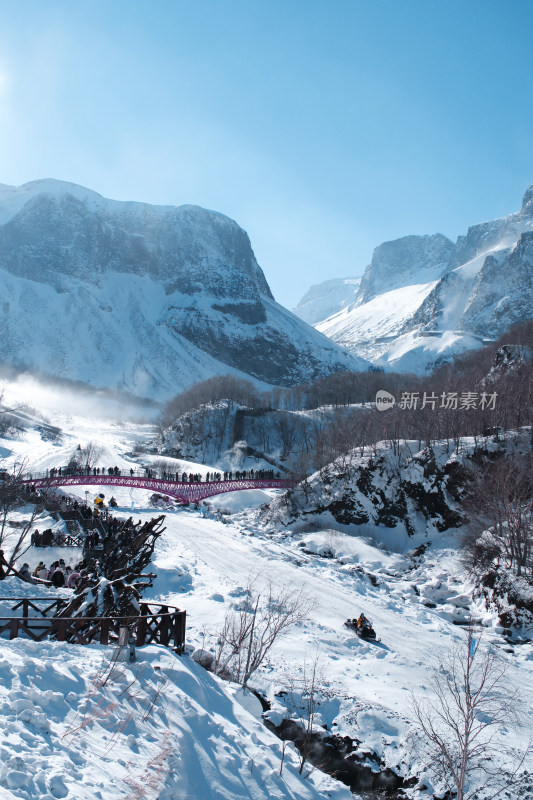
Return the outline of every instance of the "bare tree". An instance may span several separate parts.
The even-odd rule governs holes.
[[[24,501],[24,484],[22,483],[27,466],[26,460],[14,467],[13,472],[5,473],[0,482],[0,547],[3,547],[8,534],[7,527],[9,519],[14,510],[22,505]]]
[[[476,512],[484,529],[490,524],[490,535],[479,540],[476,535],[474,554],[475,560],[484,558],[484,545],[490,544],[490,549],[494,549],[505,558],[509,567],[514,569],[517,577],[533,572],[533,483],[531,477],[531,456],[522,458],[521,462],[515,457],[502,452],[495,460],[491,461],[476,483],[471,500],[472,511]]]
[[[509,687],[506,678],[506,665],[493,649],[482,645],[482,637],[475,638],[473,629],[468,629],[466,640],[453,648],[438,670],[434,671],[431,683],[434,697],[426,701],[413,697],[414,715],[425,740],[423,745],[429,758],[430,768],[449,788],[455,787],[457,800],[472,798],[484,789],[490,789],[487,797],[494,798],[506,789],[521,783],[520,771],[529,747],[519,756],[504,746],[497,735],[507,727],[520,725],[518,692]],[[503,767],[499,757],[506,755],[506,762],[515,764],[511,770]]]
[[[302,677],[294,681],[291,687],[291,693],[293,698],[293,708],[297,719],[302,730],[302,734],[295,739],[299,755],[299,774],[303,774],[305,765],[312,756],[316,741],[315,723],[320,703],[320,699],[318,691],[319,683],[324,680],[320,670],[318,651],[309,667],[304,661]],[[299,703],[294,702],[296,695]]]
[[[295,591],[287,587],[277,588],[269,581],[256,591],[252,587],[255,581],[251,578],[245,591],[244,602],[236,609],[232,609],[227,613],[222,630],[218,638],[214,670],[246,686],[251,676],[261,665],[274,644],[289,628],[307,618],[313,604],[302,591]]]
[[[278,435],[282,445],[282,450],[281,459],[284,460],[288,457],[291,451],[298,439],[299,431],[299,423],[298,419],[286,412],[281,411],[275,416],[274,427]]]
[[[83,447],[79,446],[72,455],[70,460],[81,467],[85,467],[87,470],[92,469],[99,463],[104,453],[104,449],[96,442],[90,441]]]
[[[33,505],[30,517],[22,524],[8,562],[8,567],[10,568],[14,566],[16,561],[25,553],[30,545],[27,544],[27,539],[29,534],[38,515],[38,511],[37,506]]]
[[[18,575],[18,571],[14,567],[16,561],[25,553],[28,548],[27,540],[38,513],[37,505],[32,504],[30,516],[23,521],[19,520],[13,522],[11,518],[13,513],[24,506],[28,501],[23,481],[25,472],[28,464],[25,460],[14,467],[12,473],[4,473],[0,482],[0,551],[2,564],[6,571]],[[4,557],[4,549],[9,549],[9,558]],[[12,533],[9,529],[12,525],[16,527],[16,532]]]

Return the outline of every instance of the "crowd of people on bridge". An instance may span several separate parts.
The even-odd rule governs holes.
[[[279,471],[261,469],[257,470],[253,469],[218,472],[220,471],[208,471],[205,475],[189,472],[173,472],[145,467],[142,472],[136,471],[132,468],[124,472],[125,476],[146,478],[151,479],[158,479],[186,483],[214,482],[249,479],[256,480],[281,479]],[[116,466],[107,468],[101,467],[60,466],[47,469],[43,477],[48,478],[83,476],[106,476],[110,477],[123,476],[123,471]],[[30,474],[29,479],[33,479]]]
[[[281,476],[279,472],[274,473],[274,470],[253,470],[255,469],[218,472],[208,472],[204,475],[197,473],[176,472],[162,471],[160,473],[147,467],[145,471],[147,477],[151,479],[159,479],[184,483],[216,482],[248,479],[255,480],[279,479]]]
[[[105,468],[74,465],[67,466],[53,467],[46,471],[46,477],[55,478],[65,476],[97,476],[101,475],[114,476],[120,476],[122,473],[118,466]],[[132,468],[130,471],[131,475],[135,474]]]
[[[117,466],[105,468],[105,467],[60,466],[50,468],[42,475],[27,475],[28,480],[38,480],[44,478],[53,478],[87,476],[95,477],[99,476],[108,477],[114,477],[125,476],[143,478],[165,480],[174,482],[189,483],[212,482],[239,480],[268,480],[278,479],[282,477],[278,471],[262,469],[237,470],[233,471],[208,471],[205,475],[189,472],[172,472],[165,470],[157,470],[147,466],[141,471],[136,471],[132,468],[124,472]]]

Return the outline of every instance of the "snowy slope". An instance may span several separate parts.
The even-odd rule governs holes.
[[[83,187],[46,179],[17,187],[0,186],[0,321],[3,331],[0,361],[104,387],[124,389],[141,396],[165,399],[196,382],[220,373],[254,378],[260,384],[292,385],[339,369],[359,369],[365,365],[276,303],[254,255],[247,234],[226,216],[194,206],[168,207],[108,200]]]
[[[317,800],[324,795],[297,774],[294,756],[289,752],[283,775],[278,776],[282,745],[242,703],[242,696],[186,657],[180,658],[164,647],[144,646],[136,664],[112,663],[113,648],[85,647],[54,642],[38,643],[20,639],[10,642],[0,638],[0,723],[2,730],[2,748],[0,752],[0,792],[5,800],[25,799],[118,800],[186,800],[191,797],[203,800],[297,800]],[[348,800],[350,792],[338,786],[327,796]],[[7,579],[5,590],[17,594],[19,581]]]
[[[461,529],[431,530],[432,545],[423,556],[410,551],[411,542],[427,540],[426,520],[420,517],[415,537],[384,553],[370,530],[319,519],[306,529],[305,523],[287,527],[283,518],[262,510],[224,518],[189,509],[167,513],[166,531],[157,546],[153,565],[159,577],[148,595],[187,609],[189,645],[213,648],[227,609],[238,607],[251,577],[259,588],[264,581],[304,591],[316,601],[312,614],[280,640],[251,682],[272,702],[274,718],[294,713],[302,671],[318,654],[320,703],[316,723],[354,741],[354,755],[376,752],[382,762],[373,769],[387,766],[405,776],[419,775],[427,789],[410,795],[422,800],[442,795],[442,787],[432,784],[420,756],[413,752],[412,693],[430,698],[430,671],[465,633],[452,622],[470,614],[485,621],[485,637],[507,664],[509,684],[520,686],[530,729],[533,724],[533,656],[531,644],[513,648],[501,637],[497,617],[472,596],[472,585],[458,554]],[[291,769],[279,779],[280,744],[240,707],[230,684],[223,684],[184,659],[177,659],[158,647],[139,648],[138,672],[123,664],[118,675],[102,689],[94,686],[108,652],[96,645],[84,650],[71,646],[0,640],[0,656],[3,738],[0,779],[6,798],[132,798],[131,779],[149,800],[193,797],[205,799],[317,797],[317,770],[302,784]],[[106,459],[120,466],[135,463],[131,445],[149,432],[146,427],[53,415],[50,421],[65,428],[61,444],[43,441],[34,431],[0,442],[9,463],[33,452],[41,466],[60,462],[69,443],[96,438],[106,447]],[[359,640],[342,623],[363,610],[371,617],[382,642],[373,645]],[[153,516],[141,491],[117,488],[118,515],[129,516],[131,499],[137,504],[135,514],[144,520]],[[142,719],[164,677],[164,689],[146,720]],[[504,742],[520,746],[520,738],[509,728]],[[42,550],[29,551],[24,560],[31,562],[42,557]],[[347,792],[336,794],[321,787],[324,797],[348,798]],[[375,487],[386,486],[376,473]],[[83,487],[71,487],[83,498]],[[109,709],[101,718],[96,709]]]
[[[313,325],[341,311],[354,302],[357,294],[361,279],[360,277],[351,278],[333,279],[312,286],[299,302],[297,306],[293,311],[300,318]]]
[[[533,317],[533,188],[525,193],[521,210],[506,217],[473,226],[453,244],[438,234],[432,237],[407,237],[381,245],[376,249],[371,263],[364,273],[356,300],[341,312],[316,323],[316,327],[343,347],[380,365],[402,371],[424,371],[464,350],[482,346],[484,338],[496,338],[513,324]]]
[[[435,282],[404,287],[385,292],[360,305],[354,304],[335,315],[317,324],[317,328],[348,349],[357,341],[357,348],[369,361],[376,362],[389,350],[391,343],[396,341],[405,325],[435,286]]]

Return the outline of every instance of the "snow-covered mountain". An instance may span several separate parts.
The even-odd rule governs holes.
[[[402,371],[423,371],[464,350],[482,346],[483,340],[496,338],[512,325],[533,317],[533,185],[525,193],[521,210],[506,217],[472,226],[455,244],[440,234],[429,236],[409,236],[378,246],[364,274],[356,297],[350,305],[314,325],[343,347],[380,365]],[[315,297],[315,305],[320,306],[320,299]]]
[[[404,287],[415,283],[428,282],[438,279],[446,269],[453,249],[453,243],[440,233],[430,236],[408,236],[389,242],[382,243],[374,251],[371,263],[364,272],[356,300],[358,304],[367,302],[386,291]]]
[[[337,313],[353,303],[357,295],[361,279],[360,277],[331,279],[312,286],[293,310],[296,315],[310,324],[313,325]]]
[[[247,234],[231,218],[196,206],[154,206],[142,203],[111,201],[83,187],[54,180],[40,180],[17,187],[0,185],[0,259],[2,344],[0,358],[6,362],[105,387],[121,388],[142,396],[168,397],[202,379],[230,372],[270,384],[290,385],[341,369],[360,369],[366,364],[342,349],[275,302],[263,273],[256,260]]]

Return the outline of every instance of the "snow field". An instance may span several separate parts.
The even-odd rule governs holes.
[[[408,552],[386,552],[354,529],[337,530],[330,526],[310,532],[264,527],[262,510],[216,518],[209,512],[180,509],[166,514],[166,530],[158,541],[153,561],[158,577],[145,599],[165,601],[187,610],[187,643],[194,648],[212,649],[227,610],[239,607],[250,581],[258,592],[267,583],[305,593],[315,603],[310,616],[279,640],[251,682],[271,703],[274,720],[294,711],[303,674],[318,658],[320,703],[316,723],[359,742],[358,753],[376,752],[384,764],[406,776],[423,768],[413,751],[412,694],[430,696],[431,668],[437,667],[453,642],[462,642],[466,631],[453,623],[469,614],[485,622],[484,638],[506,659],[510,684],[521,686],[523,703],[533,729],[533,646],[509,647],[494,626],[495,619],[471,599],[471,585],[460,561],[456,535],[445,534],[420,558]],[[110,668],[113,648],[0,640],[0,687],[2,738],[0,783],[7,798],[157,798],[245,799],[308,797],[348,798],[351,794],[316,771],[303,784],[292,768],[278,777],[281,746],[256,717],[257,705],[244,699],[252,714],[241,706],[237,687],[219,680],[185,657],[179,659],[161,647],[140,648],[137,665],[118,664],[115,677],[102,686],[101,675]],[[95,422],[55,417],[53,423],[66,425],[65,444],[53,445],[28,431],[17,440],[0,441],[9,463],[33,454],[41,469],[60,464],[69,449],[95,438],[108,450],[110,462],[124,469],[135,463],[131,444],[145,435],[147,428],[108,422],[99,427]],[[147,507],[147,493],[117,487],[118,516],[131,516],[131,498],[135,503],[134,518],[149,519],[157,512]],[[363,642],[342,623],[363,611],[371,618],[381,643]],[[31,565],[49,549],[32,548],[23,556]],[[508,730],[505,741],[520,746],[522,733]],[[37,596],[14,579],[16,596]],[[242,491],[230,510],[239,511],[248,494]],[[145,720],[144,715],[162,680],[166,681]],[[82,500],[84,487],[71,487]]]
[[[262,798],[313,800],[323,795],[296,774],[292,752],[281,777],[278,772],[282,749],[277,739],[238,701],[240,696],[186,657],[179,658],[163,647],[145,646],[136,664],[113,663],[114,648],[88,647],[48,642],[38,644],[20,639],[8,643],[0,640],[0,724],[2,731],[0,754],[0,791],[2,798],[105,800],[157,797],[161,800]],[[334,787],[330,796],[340,800],[350,797],[348,791]]]

